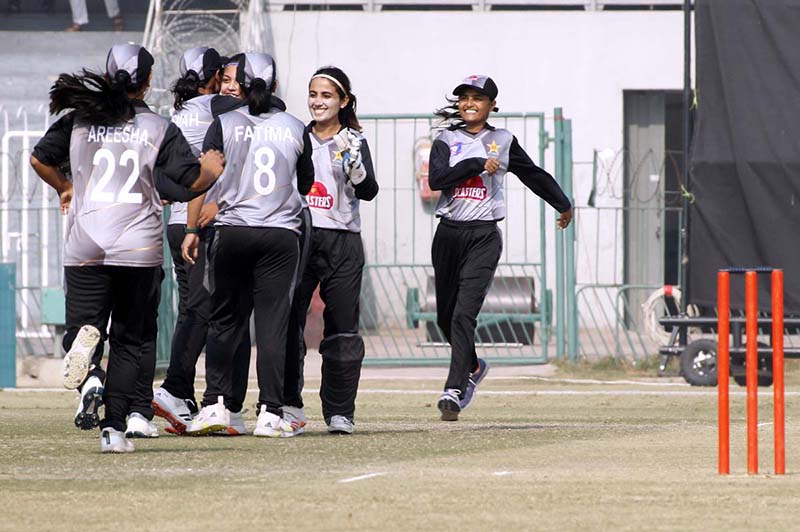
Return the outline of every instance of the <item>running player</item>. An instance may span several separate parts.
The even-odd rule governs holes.
[[[247,106],[221,115],[210,127],[204,143],[204,150],[221,149],[231,161],[219,181],[217,194],[220,209],[216,221],[216,233],[209,262],[209,279],[212,301],[212,311],[206,350],[206,389],[201,410],[187,431],[193,435],[214,432],[228,426],[231,412],[240,409],[233,387],[234,351],[247,333],[251,311],[255,310],[258,382],[259,386],[258,417],[254,435],[271,437],[291,436],[294,428],[282,419],[286,334],[299,252],[298,241],[302,203],[300,195],[307,193],[313,183],[313,167],[310,142],[301,122],[287,113],[272,108],[272,96],[275,86],[275,63],[268,54],[248,53],[232,58],[237,63],[236,80],[246,98]],[[183,245],[184,259],[195,261],[199,239],[196,233],[188,232]],[[202,200],[198,198],[189,204],[187,230],[196,227]]]
[[[151,111],[141,99],[151,84],[153,59],[145,48],[133,44],[113,46],[108,55],[105,76],[87,71],[77,75],[61,74],[51,90],[50,113],[73,110],[54,123],[35,148],[30,162],[41,178],[59,193],[62,210],[68,213],[64,253],[66,321],[64,372],[65,387],[82,389],[83,424],[97,425],[97,407],[105,403],[105,417],[101,422],[101,452],[133,452],[134,446],[125,436],[127,413],[149,386],[152,401],[152,377],[155,365],[156,320],[162,276],[162,208],[157,186],[158,181],[172,181],[198,194],[208,188],[221,173],[224,160],[219,152],[208,151],[199,163],[177,127]],[[111,351],[106,376],[99,366],[109,318]],[[57,167],[69,157],[72,181],[67,180]]]
[[[299,292],[299,328],[301,341],[307,311],[316,287],[320,285],[320,294],[324,303],[324,337],[319,348],[322,359],[322,379],[320,393],[324,418],[330,433],[351,434],[354,429],[355,402],[365,350],[363,340],[359,334],[359,302],[364,263],[359,206],[360,200],[370,201],[377,195],[379,187],[375,177],[369,149],[356,115],[356,98],[347,75],[339,68],[329,66],[321,68],[312,76],[309,84],[308,105],[312,120],[306,129],[311,139],[316,182],[307,197],[312,217],[313,232],[309,260],[303,274]],[[302,415],[302,373],[305,345],[300,343],[300,355],[287,361],[287,379],[285,389],[285,403],[296,418]]]
[[[496,223],[505,217],[503,182],[506,171],[515,174],[528,188],[541,197],[560,213],[557,226],[564,229],[572,219],[571,203],[552,176],[534,164],[513,135],[507,130],[494,128],[487,122],[491,112],[496,110],[497,85],[490,77],[480,75],[466,77],[453,91],[455,99],[438,113],[449,126],[435,140],[431,149],[429,169],[430,189],[443,191],[437,203],[436,215],[440,220],[432,245],[432,262],[434,267],[438,325],[451,345],[451,364],[444,391],[437,404],[443,421],[456,421],[460,412],[470,405],[478,385],[488,372],[488,363],[477,357],[475,349],[475,332],[478,315],[491,283],[502,252],[502,238]]]

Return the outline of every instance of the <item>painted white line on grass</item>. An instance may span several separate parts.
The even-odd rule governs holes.
[[[358,476],[339,480],[338,479],[337,483],[349,483],[372,478],[384,475],[387,473],[381,472],[377,473],[372,473]]]
[[[32,393],[70,393],[74,394],[77,392],[74,390],[69,390],[62,388],[1,388],[0,390],[4,392]]]
[[[495,380],[535,380],[554,383],[581,384],[616,385],[631,385],[661,387],[672,386],[686,387],[691,386],[686,382],[662,382],[648,381],[626,380],[608,380],[588,379],[566,378],[558,378],[535,376],[528,376],[508,377],[496,376]],[[486,380],[493,379],[488,374]]]
[[[497,471],[499,472],[494,472],[493,475],[499,477],[507,476],[511,476],[512,474],[512,472],[508,471]]]
[[[478,395],[485,396],[612,396],[677,396],[682,397],[711,396],[716,397],[718,392],[714,391],[646,390],[521,390],[485,390],[481,389]],[[362,394],[413,395],[436,395],[441,394],[442,390],[414,390],[392,389],[359,389],[357,393]],[[742,397],[746,396],[746,391],[729,392],[730,396]],[[785,392],[785,396],[794,397],[800,396],[800,391],[795,392]],[[772,391],[759,392],[760,397],[772,397]],[[319,393],[319,389],[305,389],[304,391],[310,393]],[[256,388],[247,392],[258,392]]]
[[[690,385],[683,380],[675,382],[640,381],[634,380],[608,380],[546,377],[531,375],[493,375],[491,374],[486,376],[485,381],[523,381],[532,380],[552,383],[571,384],[625,385],[638,385],[652,387],[689,387]],[[418,376],[411,376],[407,375],[397,376],[378,375],[366,376],[361,375],[360,381],[413,381],[417,382],[426,381],[440,381],[442,377]]]

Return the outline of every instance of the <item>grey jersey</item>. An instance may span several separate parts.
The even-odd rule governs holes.
[[[299,233],[302,200],[297,188],[297,176],[296,171],[298,159],[303,150],[304,124],[286,112],[267,113],[252,117],[244,107],[224,114],[219,117],[224,145],[225,169],[217,183],[219,212],[216,219],[218,225],[261,227],[279,227],[289,229]]]
[[[322,141],[311,132],[310,136],[313,149],[313,160],[315,176],[314,184],[306,197],[312,216],[312,227],[343,230],[357,233],[361,233],[361,223],[359,211],[360,200],[355,196],[355,190],[345,174],[342,165],[342,153],[337,148],[333,138]],[[362,144],[366,142],[362,135]]]
[[[450,149],[450,168],[463,160],[471,158],[499,158],[500,168],[491,176],[485,171],[451,188],[442,191],[437,204],[436,216],[455,221],[490,221],[503,219],[506,214],[504,200],[503,181],[509,165],[509,153],[513,137],[511,133],[504,129],[485,129],[477,135],[472,135],[460,129],[443,131],[437,138],[447,144]]]
[[[194,155],[199,157],[207,130],[213,121],[213,117],[211,109],[211,101],[216,95],[201,95],[184,102],[183,107],[172,116],[172,120],[179,128],[188,142]],[[187,218],[187,203],[172,203],[169,220],[169,224],[186,224]],[[213,194],[209,192],[206,197],[206,203],[212,200]]]
[[[74,191],[68,214],[64,258],[64,266],[107,265],[146,267],[160,266],[162,262],[162,205],[154,184],[153,171],[169,121],[147,109],[137,108],[133,119],[119,126],[96,126],[75,122],[70,139],[70,160]]]

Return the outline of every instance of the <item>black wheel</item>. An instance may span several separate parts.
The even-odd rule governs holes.
[[[717,382],[717,342],[707,339],[702,339],[689,343],[680,355],[680,366],[682,375],[688,383],[694,386],[716,386]]]
[[[773,379],[771,361],[771,357],[762,356],[758,356],[758,373],[759,373],[757,381],[759,387],[770,387],[773,383]],[[746,387],[746,374],[740,374],[733,377],[736,384],[742,387]],[[770,345],[760,342],[758,344],[758,348],[768,348]],[[746,364],[743,360],[742,367],[745,368],[741,371],[746,371]]]

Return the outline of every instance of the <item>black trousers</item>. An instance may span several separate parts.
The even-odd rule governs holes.
[[[251,358],[251,343],[250,328],[248,326],[243,335],[241,340],[235,350],[232,361],[233,366],[231,378],[232,399],[229,404],[229,409],[234,412],[240,412],[243,407],[248,387]],[[204,282],[204,289],[208,292],[210,285],[210,273],[217,247],[213,243],[218,234],[214,232],[209,235],[206,245],[206,250]],[[211,304],[210,293],[209,295],[209,308]]]
[[[303,324],[315,289],[319,284],[321,297],[325,305],[323,314],[324,324],[324,336],[319,348],[322,359],[322,378],[320,393],[324,418],[328,423],[333,415],[340,415],[353,419],[355,410],[355,404],[363,359],[365,353],[363,340],[358,332],[359,318],[359,305],[363,270],[365,262],[361,234],[320,228],[314,228],[309,260],[304,272],[299,293]],[[304,344],[301,350],[302,357],[306,356]]]
[[[90,372],[105,381],[104,388],[105,417],[101,422],[101,428],[112,427],[123,432],[126,427],[126,415],[137,411],[150,420],[153,416],[151,405],[153,394],[152,388],[155,368],[157,328],[157,317],[163,271],[161,267],[85,266],[81,267],[65,267],[66,331],[63,340],[63,348],[68,351],[82,325],[93,325],[101,332],[102,340],[96,348],[92,358],[93,367]],[[108,338],[111,346],[106,375],[100,367],[103,353],[103,342]],[[112,323],[107,335],[109,319]]]
[[[255,314],[259,397],[258,406],[266,405],[268,411],[280,415],[283,401],[284,373],[286,354],[286,336],[299,252],[297,234],[289,229],[273,228],[219,226],[212,245],[213,258],[210,262],[209,278],[212,307],[206,350],[206,389],[203,400],[204,406],[215,403],[219,395],[223,397],[227,408],[232,411],[239,411],[242,405],[234,403],[234,379],[235,353],[248,333],[250,313],[254,310]]]
[[[300,293],[301,281],[310,257],[313,230],[310,210],[306,207],[301,213],[301,232],[299,241],[300,253],[296,275],[297,282],[295,286],[287,331],[287,340],[283,405],[303,408],[302,392],[304,384],[304,377],[303,373],[305,353],[304,332],[308,308],[302,304]]]
[[[445,387],[464,391],[470,374],[477,365],[477,355],[475,349],[475,333],[477,318],[491,283],[502,252],[502,239],[499,230],[494,222],[477,225],[460,225],[442,220],[437,228],[432,245],[432,262],[434,270],[437,307],[437,323],[451,346],[451,363]]]
[[[210,294],[204,284],[206,261],[206,245],[213,237],[214,228],[207,228],[200,232],[200,246],[196,262],[193,266],[182,258],[181,247],[185,234],[185,224],[173,224],[167,226],[167,237],[178,284],[179,296],[178,313],[172,340],[170,362],[162,387],[174,396],[183,399],[195,400],[195,392],[194,385],[197,361],[206,343],[211,304]]]

